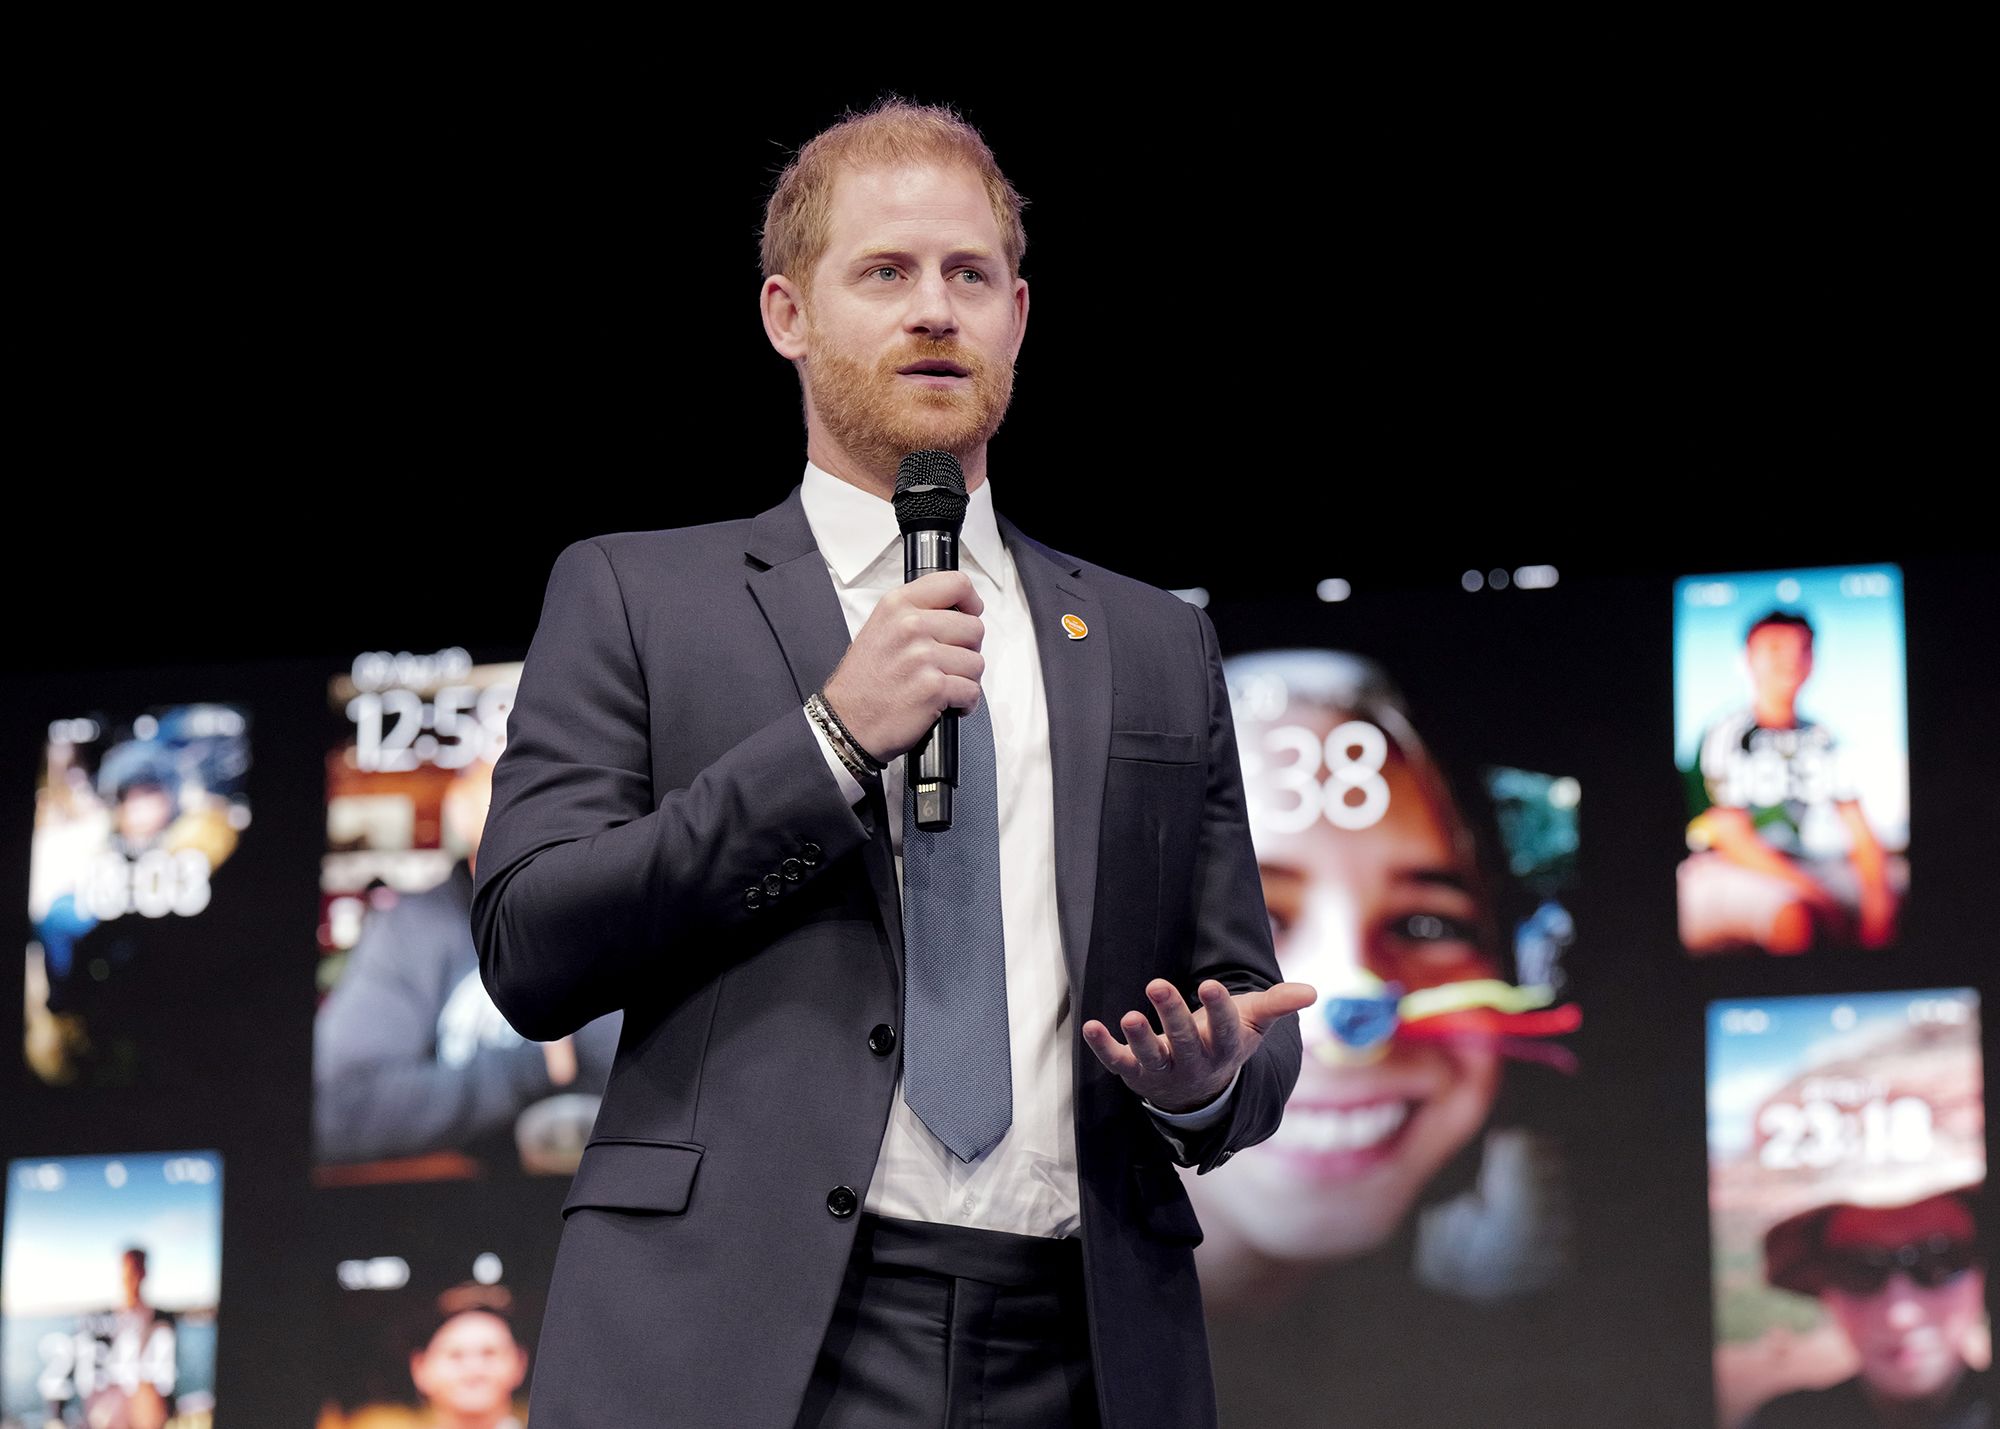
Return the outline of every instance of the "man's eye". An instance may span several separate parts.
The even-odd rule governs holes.
[[[972,279],[979,283],[984,283],[985,279],[985,275],[977,270],[973,269],[961,270],[960,276]]]
[[[898,276],[898,270],[892,266],[884,265],[871,271],[871,276],[880,277],[886,273],[891,278]]]

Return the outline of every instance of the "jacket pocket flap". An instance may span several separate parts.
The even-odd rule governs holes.
[[[678,1213],[685,1211],[704,1147],[690,1143],[606,1140],[590,1142],[585,1149],[562,1210],[564,1217],[579,1207]]]
[[[1193,763],[1199,759],[1198,739],[1192,734],[1153,731],[1112,729],[1107,752],[1110,758],[1169,763]]]

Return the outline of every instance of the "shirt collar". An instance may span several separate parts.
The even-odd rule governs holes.
[[[802,506],[819,549],[842,586],[850,586],[891,550],[900,548],[901,535],[892,503],[834,476],[809,460],[806,464],[801,493]],[[997,527],[990,476],[970,496],[960,536],[961,553],[1003,592],[1010,588],[1012,565]]]

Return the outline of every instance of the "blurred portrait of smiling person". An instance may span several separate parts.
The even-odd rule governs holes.
[[[409,1374],[432,1414],[427,1422],[439,1429],[519,1429],[520,1422],[513,1413],[514,1398],[527,1377],[528,1351],[517,1341],[511,1322],[494,1308],[476,1307],[448,1313],[422,1348],[411,1354]]]
[[[1502,1053],[1495,1038],[1393,1039],[1378,1060],[1356,1060],[1337,1047],[1323,1004],[1342,993],[1399,983],[1405,993],[1508,977],[1495,877],[1461,801],[1411,722],[1385,672],[1368,660],[1341,652],[1304,650],[1245,654],[1226,661],[1237,706],[1253,834],[1278,956],[1285,975],[1320,989],[1320,1002],[1300,1015],[1306,1055],[1280,1131],[1217,1173],[1186,1179],[1208,1235],[1196,1253],[1211,1306],[1274,1304],[1329,1267],[1381,1250],[1407,1227],[1453,1163],[1485,1157],[1480,1173],[1485,1201],[1486,1222],[1475,1236],[1478,1263],[1454,1261],[1450,1250],[1416,1248],[1413,1272],[1446,1292],[1480,1300],[1537,1288],[1553,1275],[1560,1245],[1547,1234],[1561,1199],[1537,1148],[1521,1135],[1495,1132],[1480,1147],[1503,1087]],[[1380,732],[1379,774],[1369,752],[1350,745],[1355,768],[1342,772],[1340,746],[1324,757],[1330,736],[1359,722]],[[1439,1234],[1462,1241],[1463,1219],[1434,1206]]]
[[[1545,1127],[1547,1076],[1507,1065],[1518,1057],[1574,1069],[1569,1049],[1532,1040],[1567,1028],[1577,1009],[1552,1007],[1574,926],[1564,905],[1574,873],[1576,781],[1443,754],[1443,735],[1421,736],[1410,705],[1381,664],[1348,651],[1305,648],[1241,652],[1224,660],[1237,728],[1253,843],[1281,974],[1318,990],[1301,1016],[1302,1070],[1277,1133],[1205,1175],[1182,1174],[1206,1235],[1197,1250],[1222,1422],[1279,1426],[1336,1423],[1356,1429],[1417,1423],[1537,1423],[1535,1369],[1568,1335],[1573,1206],[1559,1136]],[[1539,808],[1543,838],[1521,832]]]

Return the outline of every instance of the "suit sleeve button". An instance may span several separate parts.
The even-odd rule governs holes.
[[[800,859],[793,857],[789,857],[782,861],[779,872],[786,881],[797,882],[802,877],[804,866]]]
[[[799,857],[802,863],[807,867],[814,867],[818,865],[822,856],[821,847],[815,842],[806,842],[800,850]]]
[[[783,881],[777,873],[771,873],[764,876],[761,882],[762,890],[767,899],[775,899],[780,896],[783,891]]]
[[[827,1194],[826,1205],[829,1212],[837,1218],[845,1218],[852,1215],[858,1204],[858,1200],[854,1191],[846,1185],[838,1185]]]
[[[867,1044],[871,1052],[879,1056],[887,1056],[896,1046],[896,1032],[887,1022],[875,1026],[868,1035]]]
[[[762,888],[753,886],[744,891],[744,904],[748,910],[755,911],[762,907],[764,900]]]

